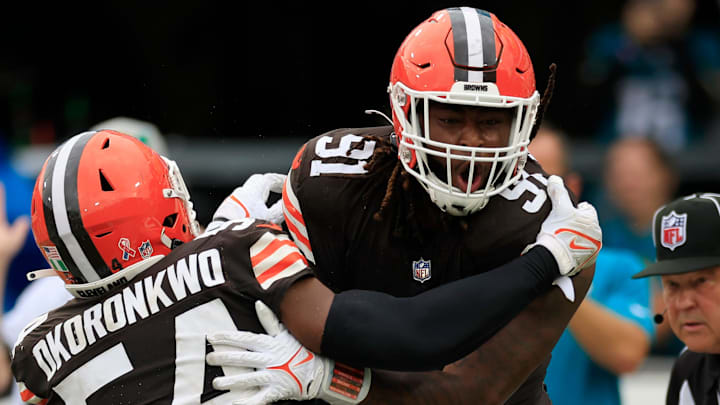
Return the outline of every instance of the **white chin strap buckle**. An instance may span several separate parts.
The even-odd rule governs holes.
[[[163,228],[161,232],[160,239],[161,241],[167,248],[172,249],[172,239],[165,234],[165,228]]]
[[[53,276],[57,276],[57,274],[55,270],[51,269],[44,269],[40,270],[37,270],[26,273],[26,276],[27,280],[32,281],[36,280],[40,278],[48,277]]]

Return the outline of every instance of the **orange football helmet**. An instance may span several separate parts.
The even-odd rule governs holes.
[[[200,232],[187,188],[175,163],[161,156],[133,136],[110,130],[83,132],[71,138],[58,147],[47,159],[36,181],[31,206],[32,228],[36,243],[56,273],[68,284],[99,284],[123,270],[153,256],[168,254],[178,244],[191,240]]]
[[[412,31],[400,46],[393,63],[388,91],[390,96],[394,129],[398,139],[398,155],[406,170],[419,180],[434,202],[443,210],[454,215],[467,215],[484,207],[490,197],[501,192],[518,179],[527,158],[527,147],[541,98],[536,90],[534,72],[530,56],[518,36],[492,13],[474,8],[462,7],[438,11]],[[429,101],[461,105],[514,109],[513,120],[508,145],[500,148],[461,146],[431,140],[428,126],[423,126],[420,122],[428,122]],[[461,190],[453,186],[451,179],[441,179],[428,167],[428,155],[440,156],[449,164],[454,159],[470,161],[470,165],[491,164],[489,179],[477,190]],[[473,184],[473,170],[468,173],[467,184]]]

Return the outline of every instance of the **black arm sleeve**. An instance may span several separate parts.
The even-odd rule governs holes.
[[[512,319],[536,297],[549,288],[553,279],[559,275],[557,264],[550,252],[542,246],[536,246],[526,254],[488,272],[449,283],[410,298],[397,298],[381,292],[350,290],[336,295],[329,312],[322,340],[322,355],[356,366],[411,371],[438,369],[463,357],[476,349]]]

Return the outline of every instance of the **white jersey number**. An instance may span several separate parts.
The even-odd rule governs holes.
[[[526,191],[535,196],[533,198],[526,200],[522,206],[523,210],[532,214],[536,213],[540,210],[547,199],[547,193],[530,180],[530,178],[533,178],[541,183],[541,184],[546,185],[548,180],[541,173],[529,174],[524,169],[521,173],[521,179],[515,184],[502,191],[499,195],[505,198],[505,199],[513,201],[519,199]]]
[[[352,134],[347,134],[340,138],[340,142],[338,146],[334,148],[329,148],[328,146],[334,138],[327,136],[319,138],[315,146],[315,154],[321,158],[344,158],[356,161],[356,163],[327,163],[320,160],[311,160],[310,176],[318,176],[324,174],[363,174],[367,172],[364,167],[373,153],[375,145],[375,141],[365,141],[362,149],[352,149],[352,145],[363,140],[363,137]]]
[[[201,397],[203,391],[206,348],[206,333],[216,330],[237,330],[225,304],[218,298],[184,312],[175,318],[176,343],[175,376],[172,405],[201,405]],[[55,386],[54,390],[67,404],[85,404],[89,396],[119,377],[133,371],[134,367],[123,344],[119,343],[98,355],[75,370]],[[204,405],[215,405],[231,403],[235,400],[246,398],[250,393],[238,393],[228,392],[202,403]],[[241,370],[236,367],[223,367],[225,375],[236,374]],[[223,348],[214,348],[215,351]]]

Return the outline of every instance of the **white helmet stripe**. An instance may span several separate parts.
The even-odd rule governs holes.
[[[58,236],[61,238],[78,269],[86,279],[86,282],[92,282],[100,279],[72,232],[66,206],[65,189],[65,177],[69,156],[75,144],[86,133],[73,137],[63,144],[58,152],[52,175],[51,194],[54,221],[57,228]]]
[[[455,81],[484,82],[496,82],[496,75],[494,70],[484,71],[480,69],[497,65],[496,55],[495,36],[491,15],[485,11],[467,7],[448,9],[452,25],[454,51],[455,75]]]
[[[468,59],[467,66],[484,66],[483,38],[479,15],[476,10],[466,7],[461,7],[465,23],[465,28],[467,32],[466,37],[466,42]],[[483,72],[470,70],[468,73],[468,81],[473,82],[483,82]]]

